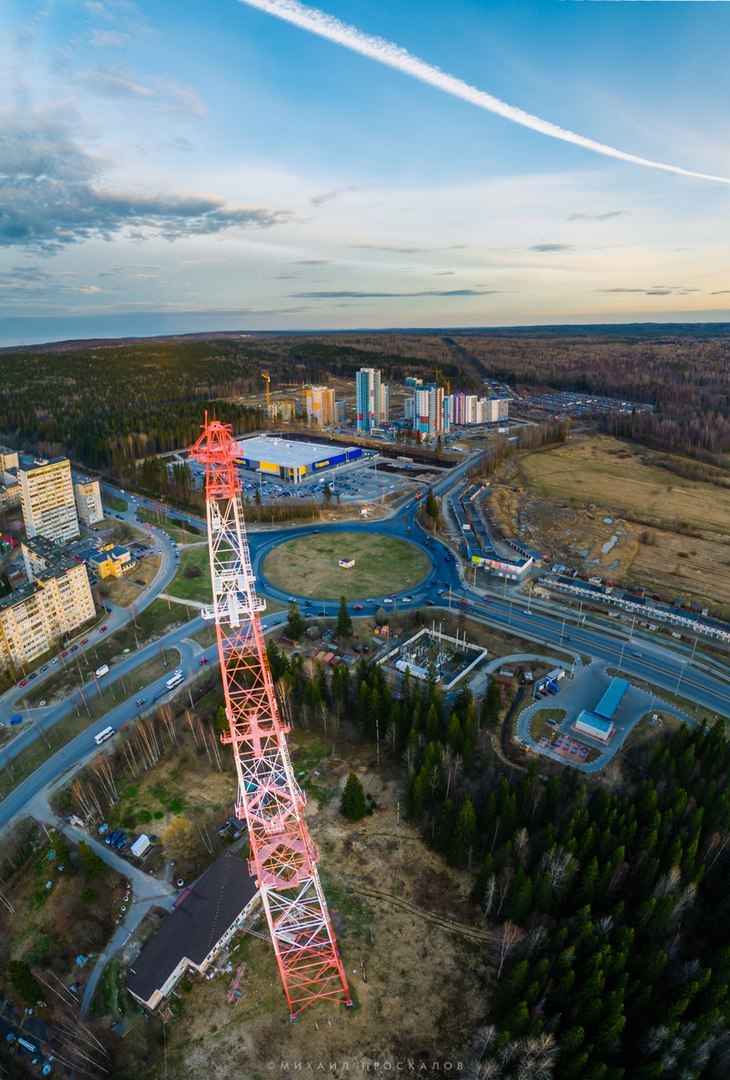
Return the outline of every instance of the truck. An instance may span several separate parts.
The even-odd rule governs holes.
[[[109,664],[103,664],[95,670],[95,678],[100,678],[109,672]]]

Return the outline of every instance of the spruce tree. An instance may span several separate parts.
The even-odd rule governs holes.
[[[367,806],[364,791],[361,783],[355,772],[350,772],[342,795],[340,808],[343,815],[350,820],[359,820],[367,814]]]
[[[297,641],[301,639],[304,634],[306,625],[295,601],[291,601],[286,624],[287,634],[292,641]]]
[[[347,608],[347,604],[346,597],[342,595],[341,599],[337,622],[337,633],[340,638],[344,639],[350,636],[352,632],[352,620]]]

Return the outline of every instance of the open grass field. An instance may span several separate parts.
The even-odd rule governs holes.
[[[505,465],[484,504],[506,535],[518,535],[544,553],[546,563],[558,562],[594,571],[633,589],[641,589],[671,601],[677,597],[708,607],[720,617],[730,615],[730,488],[685,479],[656,464],[669,457],[603,435],[574,440],[554,449],[526,455]]]
[[[533,453],[519,459],[520,468],[531,487],[537,494],[553,499],[591,502],[605,509],[641,522],[655,523],[669,529],[688,527],[703,532],[711,531],[730,537],[730,490],[714,485],[686,479],[657,466],[655,461],[666,456],[605,436],[595,436],[587,439],[573,440],[548,452]]]
[[[263,571],[270,582],[287,593],[308,598],[337,599],[344,595],[350,600],[362,599],[370,595],[377,597],[414,588],[428,573],[430,563],[425,553],[410,542],[375,534],[355,532],[311,535],[286,542],[273,550],[264,560]],[[338,567],[339,558],[355,558],[355,566],[349,570]]]
[[[209,556],[207,543],[203,545],[180,549],[180,565],[177,574],[166,590],[170,595],[185,600],[193,600],[201,602],[211,602],[212,595]]]

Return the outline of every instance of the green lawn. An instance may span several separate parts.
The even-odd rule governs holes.
[[[107,507],[113,511],[119,513],[125,512],[128,507],[127,501],[109,493],[104,492],[102,496],[102,502],[105,507]]]
[[[180,550],[180,564],[178,572],[166,591],[171,595],[186,600],[194,600],[208,603],[212,601],[212,590],[208,546],[203,546]]]
[[[426,553],[410,542],[373,533],[352,532],[310,535],[289,541],[275,548],[265,559],[263,569],[267,579],[284,591],[293,595],[321,599],[337,599],[344,594],[350,600],[362,599],[370,595],[378,597],[415,588],[427,574],[430,564]],[[353,569],[339,568],[338,560],[345,557],[356,559]]]
[[[546,722],[550,719],[555,720],[557,726],[565,719],[567,714],[565,710],[554,708],[539,709],[530,720],[530,733],[534,740],[539,740],[541,737],[550,738],[556,733],[557,727]]]

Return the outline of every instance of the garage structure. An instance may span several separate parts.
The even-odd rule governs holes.
[[[323,444],[295,441],[264,435],[238,441],[240,456],[236,463],[244,468],[296,484],[300,483],[304,477],[311,476],[362,457],[364,451],[359,447],[336,447]]]

